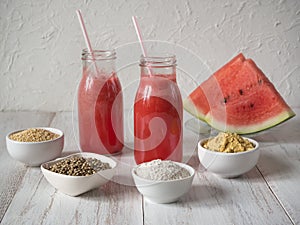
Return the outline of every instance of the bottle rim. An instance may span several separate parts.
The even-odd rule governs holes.
[[[166,55],[158,56],[145,56],[141,55],[140,60],[140,64],[138,64],[142,67],[153,67],[157,68],[166,67],[171,67],[176,66],[176,56],[172,54],[164,54]]]
[[[114,49],[110,50],[94,50],[91,52],[86,48],[82,50],[82,55],[81,59],[84,60],[94,60],[98,61],[105,60],[111,60],[116,59],[116,53]]]

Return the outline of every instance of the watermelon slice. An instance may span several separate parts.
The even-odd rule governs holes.
[[[272,84],[264,74],[251,59],[246,59],[241,53],[234,58],[211,76],[192,92],[183,102],[185,110],[200,119],[204,121],[214,128],[221,131],[233,132],[241,134],[246,134],[258,132],[270,128],[283,122],[296,115],[280,95]]]

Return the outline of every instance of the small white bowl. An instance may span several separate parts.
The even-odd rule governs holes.
[[[145,179],[138,176],[135,171],[138,166],[134,167],[132,170],[132,175],[136,186],[139,192],[149,201],[155,203],[171,203],[176,201],[182,196],[188,192],[192,184],[193,179],[195,174],[195,170],[190,166],[183,163],[173,162],[189,171],[190,175],[191,176],[181,179],[166,181],[158,181]]]
[[[215,151],[209,150],[203,147],[203,143],[208,139],[204,139],[198,142],[198,155],[200,162],[204,167],[208,171],[213,173],[223,178],[232,178],[237,177],[247,172],[253,168],[257,164],[260,154],[259,144],[254,139],[246,138],[255,145],[255,148],[244,152],[232,153],[217,152]]]
[[[58,129],[47,127],[35,127],[39,129],[44,129],[59,135],[59,137],[55,139],[47,141],[37,142],[21,142],[13,140],[9,138],[10,135],[24,130],[20,130],[9,133],[6,137],[6,143],[8,152],[12,158],[13,158],[29,166],[39,166],[43,163],[50,160],[54,159],[60,156],[62,152],[64,145],[64,135],[62,131]]]
[[[83,153],[78,153],[72,154],[66,157],[61,158],[48,162],[42,164],[41,169],[47,181],[55,188],[61,192],[68,195],[73,196],[77,196],[93,189],[97,188],[106,183],[113,177],[117,163],[110,158],[103,155],[93,153],[85,152]],[[73,176],[56,173],[51,171],[47,169],[50,165],[67,158],[73,157],[74,156],[81,156],[85,158],[95,158],[103,162],[110,163],[111,169],[102,170],[92,175],[84,176]]]

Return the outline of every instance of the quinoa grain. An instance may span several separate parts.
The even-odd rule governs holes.
[[[55,139],[59,137],[59,135],[44,129],[38,128],[31,128],[15,133],[12,134],[8,137],[12,140],[22,142],[38,142],[47,141]]]

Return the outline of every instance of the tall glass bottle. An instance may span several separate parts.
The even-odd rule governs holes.
[[[134,106],[134,154],[136,163],[138,164],[156,159],[167,159],[175,161],[182,161],[182,140],[183,130],[182,126],[183,112],[182,100],[180,92],[176,82],[176,56],[156,57],[143,57],[142,55],[140,62],[141,72],[140,83],[136,94]]]
[[[102,51],[104,50],[95,50],[91,53],[84,49],[82,55],[83,75],[78,90],[78,111],[79,133],[80,147],[83,152],[92,152],[100,154],[114,154],[122,151],[124,141],[123,120],[123,101],[121,85],[115,71],[115,66],[116,54],[114,50]]]

